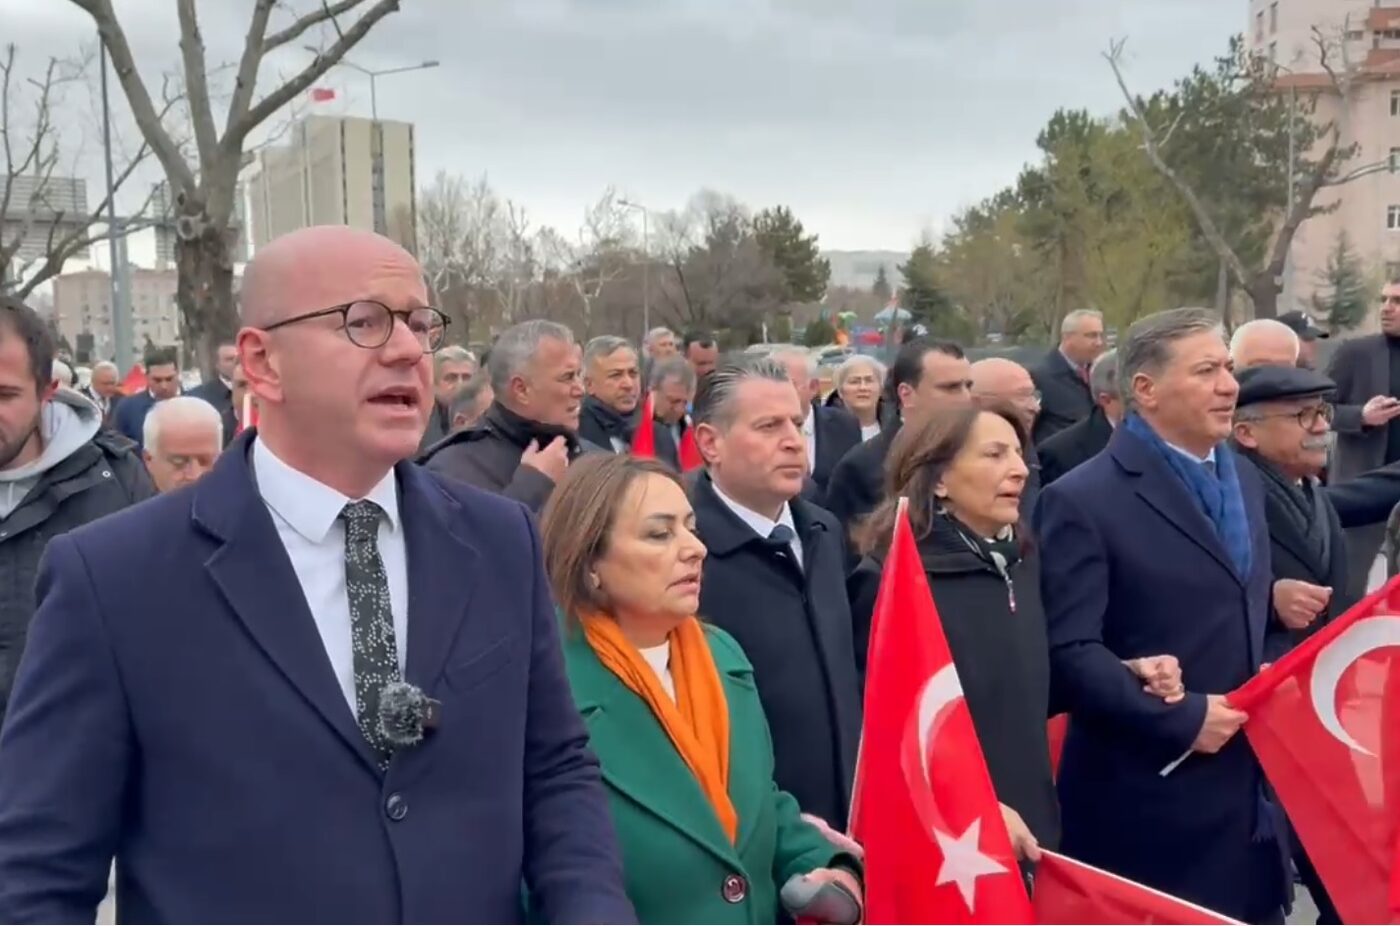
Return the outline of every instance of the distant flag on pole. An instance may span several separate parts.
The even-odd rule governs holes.
[[[336,96],[336,92],[333,88],[323,87],[316,87],[312,89],[310,94],[312,102],[325,102],[334,100]]]

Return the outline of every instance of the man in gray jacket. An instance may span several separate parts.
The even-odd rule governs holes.
[[[155,495],[155,488],[132,442],[102,426],[102,413],[92,401],[71,388],[60,387],[53,381],[54,343],[46,324],[28,307],[14,298],[0,297],[0,721],[4,714],[11,685],[35,607],[34,586],[39,561],[50,538]]]
[[[569,328],[546,320],[531,320],[516,325],[504,332],[493,346],[487,366],[495,400],[474,427],[452,434],[428,450],[418,461],[432,471],[516,500],[538,514],[571,461],[588,449],[599,449],[578,438],[579,415],[583,397],[580,351]]]

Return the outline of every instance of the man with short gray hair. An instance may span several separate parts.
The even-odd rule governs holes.
[[[418,462],[439,473],[517,500],[538,514],[570,462],[585,450],[577,434],[582,393],[578,349],[571,331],[565,326],[545,320],[529,320],[503,331],[492,349],[487,367],[494,400],[475,426],[453,433],[430,449]]]
[[[1059,346],[1048,353],[1042,361],[1031,368],[1032,377],[1042,396],[1042,408],[1034,426],[1033,437],[1038,446],[1054,434],[1088,417],[1095,404],[1088,385],[1090,365],[1104,349],[1105,332],[1102,312],[1090,309],[1077,309],[1066,314],[1061,324]]]
[[[110,361],[100,361],[93,365],[88,385],[82,390],[83,394],[94,402],[101,411],[104,427],[110,427],[112,423],[113,413],[122,396],[120,389],[120,371],[116,364]]]
[[[629,451],[639,421],[641,389],[641,376],[637,353],[630,342],[620,337],[606,335],[592,338],[584,348],[583,371],[586,394],[580,412],[579,434],[584,439],[598,446],[620,453]]]
[[[476,355],[468,349],[459,345],[449,345],[440,349],[433,357],[435,398],[420,447],[424,452],[454,430],[449,407],[456,392],[475,377],[480,366]]]
[[[1179,309],[1148,316],[1134,323],[1118,348],[1119,384],[1128,413],[1104,452],[1066,474],[1042,493],[1036,517],[1052,683],[1072,718],[1058,778],[1065,854],[1246,922],[1278,922],[1289,894],[1280,829],[1260,768],[1239,730],[1247,716],[1228,705],[1225,697],[1259,670],[1273,584],[1269,538],[1260,476],[1229,447],[1238,392],[1218,318],[1203,309]],[[1174,655],[1189,691],[1172,705],[1149,694],[1121,661],[1150,654]]]
[[[657,361],[677,354],[676,336],[669,328],[662,326],[651,329],[644,340],[644,352],[648,360]]]
[[[1297,365],[1300,349],[1300,340],[1296,333],[1286,325],[1274,319],[1253,319],[1236,328],[1230,342],[1230,355],[1236,372],[1259,366],[1278,366],[1293,367]]]
[[[844,832],[851,791],[862,708],[854,658],[852,621],[845,586],[845,550],[840,526],[831,514],[799,497],[807,474],[802,426],[807,412],[784,367],[768,358],[742,355],[723,360],[701,383],[695,402],[696,442],[706,464],[691,490],[697,534],[707,547],[699,612],[736,638],[754,667],[754,677],[772,733],[776,784],[794,795],[799,806]]]
[[[146,417],[143,426],[143,458],[158,490],[164,493],[192,484],[209,472],[224,446],[224,425],[221,412],[205,399],[191,395],[183,395],[156,404]]]
[[[694,398],[697,380],[694,370],[682,356],[671,356],[651,364],[648,386],[653,399],[654,432],[656,455],[679,471],[681,467],[680,448],[683,437],[692,428],[688,410]]]
[[[1117,350],[1109,350],[1095,360],[1090,371],[1090,388],[1094,397],[1095,407],[1089,417],[1055,434],[1038,449],[1043,485],[1048,486],[1066,473],[1100,453],[1106,446],[1124,414],[1122,398],[1117,376]]]

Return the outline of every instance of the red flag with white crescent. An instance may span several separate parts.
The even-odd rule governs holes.
[[[1377,923],[1396,922],[1391,889],[1397,862],[1397,828],[1400,824],[1400,579],[1396,577],[1227,696],[1230,705],[1250,715],[1243,730],[1344,922]]]
[[[865,714],[851,818],[852,836],[865,847],[867,923],[1031,923],[1031,908],[931,592],[902,503],[873,613],[866,688]]]

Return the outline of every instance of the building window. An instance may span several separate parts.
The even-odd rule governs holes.
[[[1262,42],[1264,37],[1264,18],[1265,14],[1262,8],[1256,15],[1256,23],[1255,36],[1256,42]]]
[[[1271,3],[1269,11],[1270,29],[1271,34],[1276,33],[1278,29],[1278,11],[1279,3],[1276,1]]]
[[[1391,231],[1400,231],[1400,205],[1389,205],[1387,212],[1387,229]]]
[[[1400,116],[1400,90],[1392,90],[1390,94],[1390,115],[1393,117]]]
[[[1400,147],[1391,147],[1389,153],[1389,160],[1388,158],[1389,169],[1392,173],[1400,171]]]
[[[1277,64],[1277,42],[1270,42],[1268,56],[1270,64]]]

